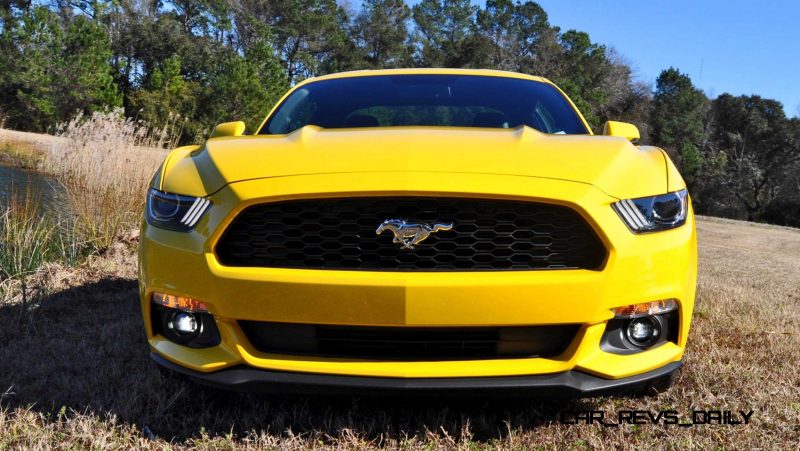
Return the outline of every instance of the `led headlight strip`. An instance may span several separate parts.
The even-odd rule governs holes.
[[[196,198],[193,204],[180,221],[180,222],[188,227],[193,227],[211,203],[207,199],[203,198]]]
[[[644,216],[630,199],[626,199],[613,204],[612,206],[618,214],[622,216],[626,223],[633,229],[638,231],[647,229],[650,223]]]

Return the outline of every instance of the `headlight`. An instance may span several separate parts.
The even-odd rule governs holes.
[[[146,214],[148,223],[154,226],[171,230],[187,232],[193,228],[211,204],[208,199],[188,196],[183,196],[151,189],[148,194]]]
[[[622,200],[611,205],[620,217],[634,233],[641,233],[671,229],[683,225],[686,220],[688,208],[687,189],[652,197]]]

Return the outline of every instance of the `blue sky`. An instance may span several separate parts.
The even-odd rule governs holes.
[[[781,101],[788,116],[800,116],[800,1],[777,0],[747,1],[698,0],[694,1],[639,0],[589,1],[540,0],[539,4],[548,12],[550,22],[563,30],[576,29],[589,33],[593,41],[615,47],[636,70],[640,79],[653,83],[662,69],[673,66],[688,74],[696,85],[712,97],[727,92],[735,95],[756,94]]]
[[[727,0],[538,0],[539,4],[548,12],[551,24],[558,26],[563,30],[575,29],[587,32],[594,41],[615,48],[636,71],[639,79],[653,84],[661,70],[673,66],[688,74],[696,85],[713,97],[726,92],[736,95],[756,94],[781,101],[788,116],[800,116],[800,0],[767,0],[755,1]],[[483,5],[483,1],[473,0],[474,4]]]

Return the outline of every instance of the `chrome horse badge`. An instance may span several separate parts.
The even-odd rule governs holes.
[[[407,250],[414,249],[415,246],[428,238],[433,233],[441,231],[450,231],[453,227],[453,223],[446,224],[444,223],[436,223],[432,225],[408,223],[405,219],[387,219],[376,229],[376,235],[382,234],[385,230],[389,230],[394,234],[393,243],[402,245],[401,249]]]

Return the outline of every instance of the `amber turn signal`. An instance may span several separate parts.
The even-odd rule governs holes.
[[[161,305],[168,308],[197,313],[198,312],[208,312],[207,307],[205,303],[188,297],[178,296],[157,292],[152,294],[152,301],[157,304]]]
[[[645,316],[656,315],[676,310],[678,306],[676,299],[664,299],[650,302],[625,306],[612,309],[616,318],[633,318]]]

